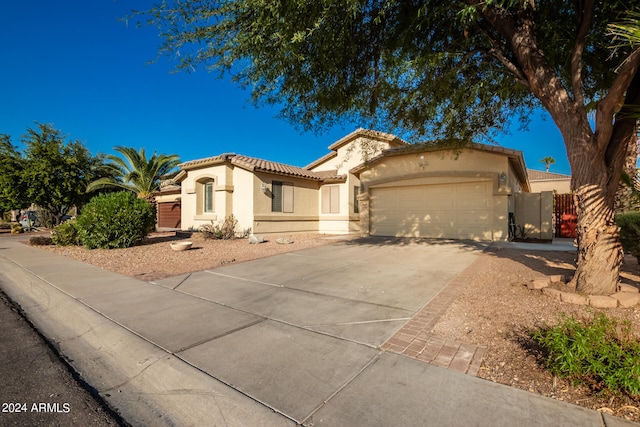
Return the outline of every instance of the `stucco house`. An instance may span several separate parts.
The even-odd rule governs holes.
[[[357,233],[365,235],[428,237],[485,240],[507,240],[509,213],[515,211],[515,193],[531,191],[522,152],[498,147],[477,144],[458,151],[408,144],[394,135],[363,129],[359,129],[331,144],[328,154],[304,167],[300,167],[229,153],[183,163],[175,180],[180,186],[181,219],[180,226],[183,230],[195,230],[205,224],[220,221],[232,214],[237,218],[240,230],[249,228],[257,234],[307,231],[325,233]]]
[[[561,194],[566,194],[571,192],[571,176],[569,175],[554,173],[543,171],[529,169],[528,174],[532,192],[552,191]]]

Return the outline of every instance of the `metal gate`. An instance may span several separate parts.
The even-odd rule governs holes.
[[[572,194],[555,194],[554,201],[554,215],[555,237],[574,238],[576,237],[577,220],[577,216]]]

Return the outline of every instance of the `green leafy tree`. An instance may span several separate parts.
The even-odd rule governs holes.
[[[26,195],[22,176],[24,169],[24,160],[21,154],[12,143],[9,135],[4,134],[0,134],[0,212],[4,213],[10,210],[24,208],[29,204]]]
[[[463,144],[474,140],[489,140],[515,117],[525,120],[538,107],[549,113],[563,137],[572,171],[574,195],[578,214],[578,258],[574,280],[579,291],[594,294],[609,294],[615,292],[623,256],[612,209],[627,146],[637,126],[632,106],[640,104],[640,48],[637,43],[638,14],[628,13],[631,1],[489,0],[440,1],[436,0],[302,0],[297,2],[250,0],[225,1],[167,0],[138,15],[146,22],[159,26],[164,42],[159,50],[179,60],[178,67],[191,70],[202,65],[221,74],[230,73],[241,86],[252,88],[254,101],[283,105],[281,116],[306,127],[320,129],[339,120],[355,120],[370,127],[382,127],[416,141],[425,137]]]
[[[550,165],[555,164],[555,158],[551,157],[552,156],[547,156],[540,160],[540,162],[544,163],[546,172],[548,172],[550,167]]]
[[[175,155],[156,154],[156,151],[148,160],[144,148],[137,150],[128,147],[118,146],[114,148],[122,157],[111,155],[105,156],[110,162],[108,166],[113,176],[102,178],[91,183],[87,188],[88,192],[106,188],[119,188],[134,192],[141,198],[151,201],[154,193],[160,189],[160,181],[162,177],[170,173],[180,162],[179,156]]]
[[[58,224],[62,216],[66,214],[72,206],[80,206],[89,200],[85,192],[87,185],[98,177],[106,175],[103,159],[99,156],[92,156],[86,147],[78,141],[65,142],[65,136],[50,124],[37,124],[36,129],[30,128],[23,137],[22,141],[25,146],[24,156],[24,168],[21,175],[21,179],[25,189],[25,195],[29,203],[34,203],[48,212],[53,219],[53,225]]]

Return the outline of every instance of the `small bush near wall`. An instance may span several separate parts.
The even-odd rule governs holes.
[[[99,248],[123,248],[132,246],[155,228],[155,209],[147,200],[136,197],[134,193],[126,191],[104,194],[95,197],[86,205],[76,220],[79,239],[82,245],[90,249]]]
[[[52,231],[51,237],[54,244],[60,246],[80,245],[76,220],[69,220],[55,227]]]
[[[216,224],[212,222],[210,225],[201,226],[199,230],[205,238],[218,239],[223,239],[246,238],[251,232],[251,228],[244,230],[238,230],[238,221],[232,213],[221,223]]]
[[[640,260],[640,212],[630,212],[626,213],[623,213],[616,215],[616,223],[620,228],[620,238],[624,251],[634,256]]]

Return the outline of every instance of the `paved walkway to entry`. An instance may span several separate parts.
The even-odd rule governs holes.
[[[382,349],[411,357],[425,362],[471,375],[476,376],[480,368],[486,347],[454,340],[429,333],[451,304],[464,289],[484,260],[478,258],[468,267],[448,283],[447,287],[440,292],[434,299],[429,302],[415,315],[391,338],[382,345]]]
[[[28,317],[70,362],[82,377],[132,425],[319,426],[462,426],[477,425],[508,426],[626,426],[620,419],[429,364],[379,348],[419,311],[447,293],[447,284],[477,258],[483,247],[471,243],[385,239],[343,242],[150,283],[129,278],[3,238],[0,242],[0,287],[22,306]]]

